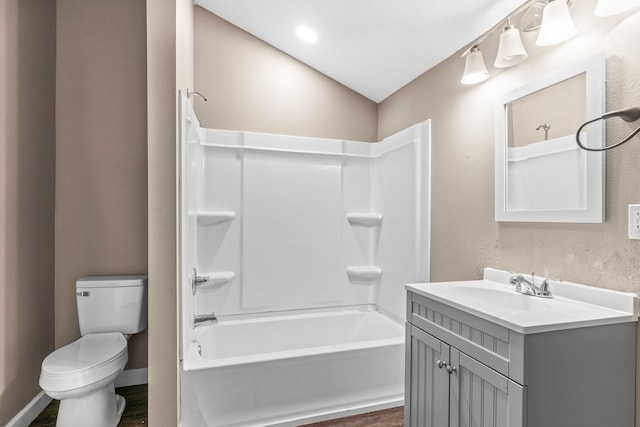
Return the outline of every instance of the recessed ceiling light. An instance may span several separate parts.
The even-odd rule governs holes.
[[[318,36],[316,32],[314,30],[307,26],[303,25],[298,25],[296,28],[296,32],[299,37],[303,40],[309,43],[314,43],[318,40]]]

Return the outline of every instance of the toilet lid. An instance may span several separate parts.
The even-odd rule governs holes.
[[[41,377],[41,386],[47,386],[59,390],[63,388],[84,386],[100,380],[122,369],[128,358],[127,353],[127,341],[121,333],[87,334],[74,342],[58,349],[45,358],[42,364]]]

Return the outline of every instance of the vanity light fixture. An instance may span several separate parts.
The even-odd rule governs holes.
[[[296,28],[296,32],[298,36],[299,37],[303,40],[308,43],[314,43],[318,40],[318,36],[316,32],[312,29],[309,27],[305,25],[298,25]]]
[[[477,44],[471,47],[463,56],[465,56],[465,66],[463,75],[461,81],[462,84],[467,85],[471,85],[479,83],[488,79],[489,75],[485,64],[483,55]]]
[[[515,26],[510,23],[510,19],[507,19],[506,26],[500,36],[498,52],[494,64],[494,66],[498,68],[505,68],[520,64],[528,58],[528,55],[524,47],[521,39],[520,32]]]
[[[573,0],[528,0],[510,14],[506,21],[506,26],[502,20],[470,44],[461,56],[465,58],[465,67],[461,83],[465,85],[470,85],[482,82],[489,78],[489,73],[485,65],[483,56],[478,46],[500,27],[502,30],[497,55],[493,65],[497,68],[505,68],[517,65],[523,62],[529,57],[523,44],[520,31],[529,32],[540,30],[536,43],[539,46],[551,46],[562,42],[574,36],[577,32],[569,11]],[[520,15],[520,29],[510,23],[510,17]],[[598,0],[602,2],[622,2],[640,4],[640,0]]]
[[[577,31],[570,14],[568,4],[566,0],[550,0],[544,8],[540,31],[536,43],[539,46],[549,46],[557,44],[572,38],[577,32]]]
[[[614,15],[624,12],[636,7],[640,6],[640,0],[599,0],[593,13],[597,16],[602,17]]]

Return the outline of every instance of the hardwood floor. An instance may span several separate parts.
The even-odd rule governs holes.
[[[399,407],[370,413],[317,423],[309,424],[303,427],[403,427],[403,407]],[[147,397],[148,385],[141,385],[137,386],[125,387],[115,389],[117,393],[125,397],[127,404],[121,420],[117,427],[133,427],[148,426]],[[57,413],[58,411],[59,401],[54,400],[45,409],[30,425],[30,427],[55,427]]]
[[[404,425],[403,416],[403,407],[399,407],[350,417],[310,424],[303,427],[401,427]]]
[[[126,407],[118,427],[131,427],[148,426],[147,399],[147,385],[140,385],[136,386],[116,388],[116,393],[122,395],[126,400]],[[59,405],[59,401],[53,400],[37,418],[30,425],[30,427],[54,427]]]

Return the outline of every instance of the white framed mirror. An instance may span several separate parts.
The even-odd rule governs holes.
[[[532,222],[602,223],[605,219],[605,157],[603,152],[588,152],[579,148],[575,139],[575,132],[582,123],[591,118],[599,117],[604,113],[605,91],[605,63],[603,54],[598,54],[526,84],[499,97],[496,105],[495,152],[495,221]],[[596,148],[604,146],[606,132],[600,120],[584,129],[580,139],[586,142],[587,146]]]

